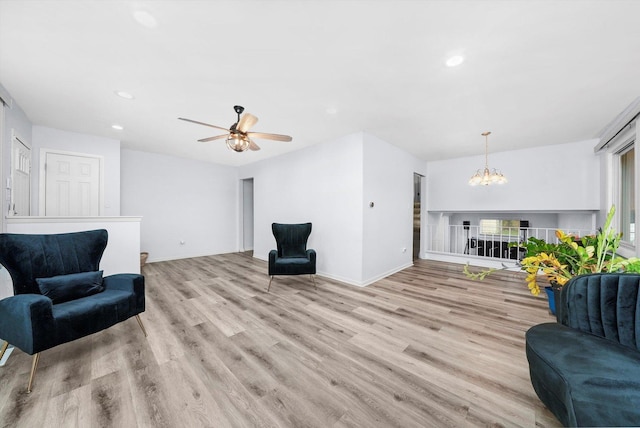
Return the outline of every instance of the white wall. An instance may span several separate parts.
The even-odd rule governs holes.
[[[406,267],[412,265],[413,227],[414,173],[426,174],[426,163],[374,136],[364,133],[364,191],[363,216],[364,220],[363,235],[363,269],[362,282],[368,284]],[[375,203],[373,207],[369,206],[371,202]]]
[[[276,249],[271,229],[271,223],[294,223],[313,222],[313,227],[307,247],[317,250],[317,270],[319,274],[354,284],[362,284],[363,206],[363,144],[362,133],[358,133],[239,168],[241,178],[254,178],[254,257],[266,260],[271,249]]]
[[[593,150],[597,140],[585,141],[489,154],[489,168],[499,168],[510,181],[504,186],[495,185],[471,187],[467,183],[474,171],[484,166],[484,155],[439,161],[428,162],[428,210],[444,212],[461,211],[560,211],[568,210],[587,211],[601,209],[600,174],[600,159]]]
[[[149,253],[148,262],[201,256],[238,251],[238,204],[239,182],[235,168],[216,165],[211,163],[130,150],[121,150],[121,213],[126,216],[142,216],[141,235],[141,250]]]
[[[254,256],[266,260],[269,250],[276,248],[270,227],[273,222],[288,223],[313,222],[313,229],[307,247],[316,249],[318,254],[317,269],[319,274],[355,285],[365,285],[412,264],[413,172],[424,173],[426,163],[373,136],[360,132],[241,168],[240,177],[254,179],[254,206],[255,228]],[[369,207],[369,202],[374,202],[374,208]]]
[[[102,156],[104,160],[104,203],[102,215],[107,216],[120,216],[120,144],[118,140],[66,131],[40,126],[33,126],[32,167],[32,214],[38,214],[39,210],[40,160],[40,150],[45,149]]]

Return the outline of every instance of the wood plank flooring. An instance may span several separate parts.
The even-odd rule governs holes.
[[[134,318],[105,331],[43,352],[31,395],[25,392],[32,357],[16,349],[0,372],[0,427],[439,427],[494,426],[551,427],[560,424],[538,400],[530,383],[524,348],[524,332],[532,325],[555,320],[548,312],[545,299],[531,296],[520,273],[499,272],[480,282],[465,279],[460,265],[418,260],[414,266],[363,289],[316,276],[317,291],[307,276],[276,277],[268,294],[267,263],[239,253],[147,264],[145,268],[147,309],[142,318],[150,336],[145,339]]]

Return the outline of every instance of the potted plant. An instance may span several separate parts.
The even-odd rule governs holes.
[[[566,233],[561,230],[556,230],[557,243],[549,243],[531,236],[525,244],[526,253],[523,259],[515,267],[527,273],[526,281],[530,292],[534,295],[539,295],[541,290],[539,281],[542,277],[551,284],[548,289],[550,308],[554,314],[556,309],[551,305],[553,297],[552,290],[558,291],[573,277],[584,274],[603,272],[640,272],[640,259],[634,257],[626,259],[616,254],[623,234],[615,232],[611,225],[616,208],[612,206],[607,216],[604,226],[594,235],[578,237]],[[475,279],[483,279],[496,269],[488,269],[475,273],[470,271],[467,263],[463,272],[469,277]],[[503,269],[509,269],[506,265]]]

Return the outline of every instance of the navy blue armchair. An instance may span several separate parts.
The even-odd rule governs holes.
[[[315,287],[316,262],[316,250],[306,248],[308,239],[312,229],[312,223],[294,224],[288,224],[272,223],[272,230],[277,246],[277,250],[271,250],[269,254],[268,270],[270,277],[268,289],[269,292],[274,275],[298,275],[309,274]]]
[[[640,274],[592,274],[575,277],[564,286],[556,306],[559,322],[539,324],[529,329],[526,334],[526,350],[532,384],[539,398],[564,426],[640,426]]]
[[[0,338],[5,341],[0,350],[0,360],[9,343],[34,357],[26,391],[30,392],[41,351],[100,331],[135,316],[145,336],[146,332],[139,316],[145,309],[144,276],[137,274],[117,274],[104,277],[99,269],[99,264],[107,244],[108,235],[106,229],[71,233],[33,235],[25,234],[0,234],[0,262],[8,271],[13,281],[14,295],[0,300]]]

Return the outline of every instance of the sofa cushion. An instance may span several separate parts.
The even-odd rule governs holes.
[[[48,297],[56,304],[96,294],[103,291],[102,281],[103,271],[97,271],[93,272],[84,272],[64,275],[60,275],[48,278],[35,278],[41,292],[44,296]]]
[[[125,320],[137,314],[135,293],[119,290],[106,290],[98,294],[65,302],[57,305],[53,305],[53,316],[56,327],[56,338],[61,344],[100,331]]]
[[[535,325],[526,334],[526,351],[532,383],[536,392],[541,399],[565,426],[640,426],[640,354],[637,350],[589,333],[580,331],[557,323]]]

